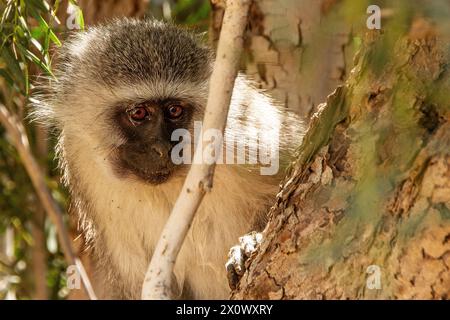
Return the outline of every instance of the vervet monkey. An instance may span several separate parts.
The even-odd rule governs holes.
[[[145,273],[161,231],[176,200],[189,168],[189,164],[174,164],[171,151],[179,141],[172,141],[171,136],[178,129],[186,129],[194,135],[194,122],[202,120],[206,103],[209,81],[214,58],[211,49],[204,45],[200,37],[172,25],[150,20],[122,19],[78,33],[69,38],[59,53],[59,61],[55,70],[56,80],[51,80],[35,98],[40,101],[34,107],[34,116],[53,125],[58,131],[57,155],[63,174],[63,183],[68,187],[71,197],[71,208],[79,217],[79,223],[96,265],[97,292],[101,298],[139,299]],[[244,147],[256,149],[261,144],[278,145],[281,164],[277,175],[262,175],[257,164],[219,164],[216,169],[212,192],[204,198],[176,262],[174,277],[179,297],[199,299],[227,298],[229,293],[225,268],[228,250],[243,234],[263,227],[266,213],[275,197],[283,170],[283,162],[301,142],[302,132],[301,122],[296,116],[273,103],[271,99],[253,87],[243,75],[238,75],[233,93],[225,136],[235,138],[234,150]]]

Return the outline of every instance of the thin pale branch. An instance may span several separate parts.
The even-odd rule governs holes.
[[[171,299],[172,277],[175,262],[196,212],[205,194],[211,190],[212,186],[215,164],[208,164],[194,160],[179,196],[173,208],[170,216],[162,232],[146,274],[142,291],[142,299]],[[247,21],[248,12],[251,0],[228,0],[226,8],[214,66],[210,81],[208,100],[204,118],[202,133],[210,129],[216,129],[224,132],[230,102],[243,45],[243,35]],[[205,148],[212,147],[212,143],[204,147],[199,147],[195,149],[194,159],[201,159]]]
[[[44,174],[39,166],[30,150],[29,141],[22,123],[13,115],[9,111],[3,104],[0,104],[0,122],[4,127],[17,151],[30,178],[40,200],[48,215],[56,227],[58,232],[59,241],[68,264],[75,265],[78,271],[85,290],[90,299],[95,300],[96,297],[86,272],[80,260],[74,253],[72,243],[63,220],[63,214],[53,198],[45,182]]]

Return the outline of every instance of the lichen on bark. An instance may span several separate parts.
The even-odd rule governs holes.
[[[396,298],[447,299],[450,293],[450,103],[443,96],[450,79],[446,66],[450,61],[437,37],[434,26],[425,19],[414,17],[408,29],[402,30],[403,34],[368,32],[351,74],[343,86],[338,88],[314,114],[303,142],[283,184],[275,204],[270,211],[270,220],[264,232],[265,239],[259,251],[248,263],[248,270],[231,297],[235,299],[316,299]],[[372,289],[367,286],[367,267],[377,265],[381,272],[381,289]]]

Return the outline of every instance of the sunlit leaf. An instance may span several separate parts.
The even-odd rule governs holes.
[[[17,43],[17,47],[22,54],[28,59],[33,62],[37,65],[48,74],[52,76],[53,76],[53,74],[47,65],[40,60],[36,55],[29,50],[23,47],[22,45],[18,44]]]

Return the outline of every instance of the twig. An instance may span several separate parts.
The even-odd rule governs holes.
[[[42,204],[53,223],[57,228],[59,240],[66,260],[68,264],[75,265],[82,281],[84,289],[91,300],[95,300],[96,297],[86,272],[80,260],[74,253],[72,243],[63,220],[63,216],[61,210],[54,200],[45,182],[45,178],[40,168],[30,150],[29,141],[22,123],[13,116],[3,104],[0,104],[0,122],[4,127],[17,151],[32,182],[38,196]]]
[[[146,274],[142,291],[142,299],[171,299],[172,277],[175,262],[196,212],[205,194],[211,190],[212,186],[215,164],[207,164],[202,161],[198,162],[194,160],[179,196],[174,206],[167,222],[162,232]],[[243,45],[243,35],[247,20],[248,12],[251,0],[227,0],[222,29],[218,45],[216,59],[210,81],[208,100],[205,113],[202,133],[212,128],[224,132],[230,102]],[[204,149],[197,146],[193,159],[202,159]],[[208,144],[211,148],[213,144]]]

